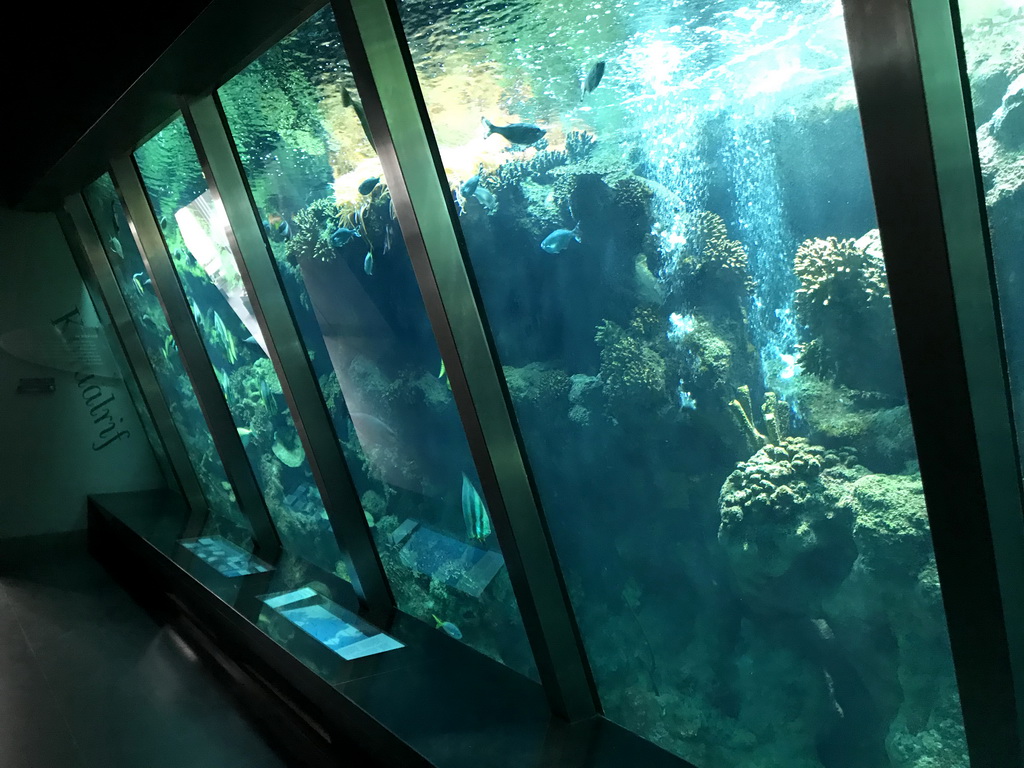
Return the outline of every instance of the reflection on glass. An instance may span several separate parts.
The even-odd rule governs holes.
[[[189,381],[161,306],[152,288],[151,281],[129,229],[126,217],[109,176],[105,175],[85,189],[84,196],[103,243],[110,265],[163,395],[168,405],[174,425],[182,439],[211,512],[204,533],[221,535],[241,545],[250,545],[251,530],[235,501],[234,495]]]
[[[841,10],[833,1],[697,4],[576,0],[538,5],[525,0],[436,3],[408,0],[400,5],[415,64],[518,419],[607,715],[702,768],[763,765],[808,768],[904,768],[967,764],[959,706],[871,196]]]
[[[210,194],[183,119],[179,117],[136,152],[136,160],[195,321],[284,548],[331,574],[347,579],[347,572],[275,371],[267,353],[227,241],[225,213]]]
[[[995,0],[991,2],[964,0],[960,4],[962,30],[977,131],[977,138],[996,273],[1018,438],[1024,434],[1024,305],[1020,298],[1024,289],[1024,267],[1019,256],[1024,250],[1024,90],[1021,38],[1024,33],[1024,3],[1020,0]]]
[[[322,10],[221,89],[220,96],[288,296],[400,609],[525,674],[536,675],[500,549],[494,535],[451,393],[421,300],[381,167],[372,146],[330,8]]]

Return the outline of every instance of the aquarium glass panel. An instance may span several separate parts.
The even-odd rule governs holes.
[[[500,549],[494,536],[461,424],[433,336],[333,17],[328,6],[219,90],[220,97],[289,301],[300,330],[400,609],[522,673],[537,676]]]
[[[1024,264],[1021,259],[1024,248],[1024,44],[1024,0],[964,0],[960,4],[960,16],[977,133],[977,140],[998,289],[1018,441],[1024,434],[1024,302],[1020,298],[1024,290]]]
[[[534,475],[607,715],[701,768],[765,765],[810,768],[916,768],[928,764],[967,766],[961,716],[895,335],[840,3],[829,1],[720,3],[488,0],[440,3],[406,0],[400,9],[461,227]]]
[[[333,575],[349,578],[291,415],[227,240],[227,222],[223,209],[209,191],[183,118],[179,117],[135,152],[136,160],[178,276],[242,442],[284,548]]]
[[[197,401],[158,298],[153,290],[150,278],[130,230],[124,210],[109,175],[104,175],[85,189],[84,196],[106,252],[108,260],[169,410],[175,427],[183,441],[211,513],[204,532],[213,535],[218,534],[247,547],[251,545],[251,530],[235,501],[234,494]]]

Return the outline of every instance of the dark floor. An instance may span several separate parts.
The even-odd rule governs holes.
[[[284,768],[287,764],[270,749],[240,712],[234,700],[171,629],[159,625],[129,597],[81,547],[24,563],[0,562],[0,765],[4,768]]]

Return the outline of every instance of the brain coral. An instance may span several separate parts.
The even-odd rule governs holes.
[[[724,548],[739,595],[757,607],[809,615],[814,613],[821,602],[848,574],[857,554],[853,536],[854,516],[851,486],[865,471],[853,465],[850,455],[829,451],[802,438],[785,437],[776,445],[767,445],[737,467],[721,488],[719,503],[720,516],[719,541]]]

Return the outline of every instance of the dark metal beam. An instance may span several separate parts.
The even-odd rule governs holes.
[[[211,192],[220,201],[229,223],[227,237],[285,397],[290,408],[353,587],[371,614],[392,612],[394,601],[350,472],[333,425],[332,415],[325,403],[289,304],[264,230],[217,97],[209,95],[192,103],[183,111]]]
[[[130,152],[179,110],[179,97],[203,94],[233,76],[257,55],[324,5],[323,0],[212,0],[190,26],[158,57],[154,55],[154,63],[50,169],[19,203],[17,207],[32,210],[56,210],[67,195],[73,194],[105,172],[108,159]]]
[[[600,711],[595,688],[551,538],[530,477],[499,364],[468,267],[436,145],[428,128],[427,114],[395,6],[385,0],[333,0],[332,5],[381,160],[424,301],[447,372],[541,678],[554,712],[570,720],[584,719]]]
[[[167,403],[112,271],[94,221],[82,196],[75,195],[68,198],[58,216],[78,267],[99,312],[106,314],[140,394],[145,407],[155,428],[170,467],[170,473],[193,513],[182,535],[195,535],[201,530],[208,514],[208,506],[185,445],[174,423]]]
[[[972,128],[954,38],[953,21],[948,4],[911,0],[845,0],[845,14],[874,193],[914,429],[972,764],[978,766],[1024,765],[1020,704],[1024,639],[1022,579],[1024,575],[1024,521],[1021,490],[991,266],[985,234],[983,202],[971,139]]]
[[[116,158],[111,165],[112,177],[125,205],[129,223],[154,289],[166,316],[193,387],[195,395],[209,428],[229,481],[233,487],[239,507],[249,522],[258,553],[265,559],[274,560],[280,552],[280,541],[240,437],[189,306],[144,187],[141,176],[132,155]]]

